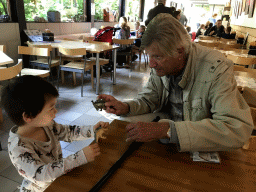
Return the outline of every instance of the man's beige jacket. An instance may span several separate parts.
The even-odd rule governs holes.
[[[177,131],[180,147],[180,151],[221,151],[234,149],[242,147],[249,138],[253,129],[253,123],[249,107],[238,90],[235,78],[233,72],[233,64],[231,60],[226,59],[224,55],[219,52],[193,43],[190,52],[185,70],[182,79],[178,84],[183,90],[183,109],[184,121],[174,123]],[[141,93],[139,93],[137,98],[131,101],[127,102],[130,107],[130,113],[127,115],[131,116],[148,113],[159,112],[168,101],[169,79],[165,76],[161,77],[157,76],[153,68],[148,82]]]

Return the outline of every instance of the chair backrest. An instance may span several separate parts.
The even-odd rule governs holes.
[[[111,44],[108,42],[104,42],[96,41],[88,40],[88,43],[95,44],[106,45],[107,46]]]
[[[93,37],[83,36],[83,40],[84,42],[91,41],[95,38]]]
[[[213,40],[217,38],[210,36],[209,36],[200,36],[199,38],[202,40]]]
[[[0,45],[0,51],[4,52],[5,54],[6,52],[6,46],[4,45]]]
[[[215,41],[217,42],[213,42],[209,43],[207,42],[199,41],[198,43],[203,46],[210,47],[218,47],[219,46],[219,42]]]
[[[232,55],[228,54],[227,57],[227,59],[229,59],[233,61],[233,63],[241,65],[251,65],[256,64],[256,58],[252,57],[242,57],[238,55]]]
[[[256,108],[250,107],[250,109],[253,121],[254,125],[254,130],[256,130]]]
[[[70,49],[70,48],[59,47],[59,52],[63,54],[64,55],[76,56],[77,55],[86,55],[86,48],[74,48]]]
[[[252,107],[256,108],[256,91],[253,90],[247,87],[245,87],[244,86],[242,95],[249,106]]]
[[[50,49],[48,48],[32,47],[18,46],[18,54],[26,55],[41,56],[48,56],[49,58],[50,54]]]
[[[236,71],[245,71],[245,67],[243,66],[233,65],[233,70]]]
[[[113,43],[123,45],[129,45],[134,44],[132,43],[136,40],[134,39],[113,39]]]
[[[40,45],[36,44],[32,44],[31,42],[27,41],[28,48],[29,47],[42,48],[48,48],[50,52],[51,51],[52,51],[53,48],[52,47],[50,44],[38,44]]]
[[[18,62],[19,63],[11,67],[7,68],[0,68],[0,81],[11,79],[15,77],[21,72],[22,68],[22,59],[19,59]]]
[[[228,44],[225,42],[221,42],[218,47],[222,49],[237,49],[241,47],[241,44],[239,44],[233,43],[235,44],[231,43],[233,44]]]

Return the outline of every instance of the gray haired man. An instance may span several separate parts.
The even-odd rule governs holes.
[[[163,112],[169,117],[159,122],[143,122],[131,123],[126,128],[128,141],[133,141],[148,142],[154,140],[160,139],[165,142],[176,143],[180,151],[220,151],[236,149],[242,147],[249,138],[253,129],[253,123],[249,107],[237,89],[236,83],[233,72],[233,63],[222,54],[217,51],[203,47],[191,42],[189,35],[182,24],[176,19],[169,14],[164,14],[160,13],[149,24],[142,38],[142,46],[148,54],[150,59],[149,65],[152,69],[148,83],[134,100],[126,102],[122,102],[109,95],[100,95],[99,98],[105,99],[106,112],[124,116],[135,116],[143,114],[150,114],[158,112]]]

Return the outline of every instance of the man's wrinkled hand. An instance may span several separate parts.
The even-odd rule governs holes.
[[[126,128],[127,134],[127,142],[132,141],[144,142],[148,142],[159,139],[165,138],[169,137],[167,135],[167,133],[170,127],[168,122],[155,122],[147,123],[143,122],[139,122],[137,123],[132,123],[128,124]]]

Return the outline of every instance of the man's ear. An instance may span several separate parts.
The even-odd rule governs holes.
[[[24,122],[29,123],[31,123],[32,122],[32,118],[28,116],[24,111],[22,115]]]

